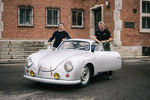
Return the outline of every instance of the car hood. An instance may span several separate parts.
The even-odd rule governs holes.
[[[75,50],[59,50],[57,51],[50,52],[45,54],[47,55],[41,57],[39,61],[38,65],[41,71],[48,71],[52,70],[52,71],[56,69],[61,63],[65,61],[71,57],[78,55],[80,55],[86,53],[87,53],[87,51]]]

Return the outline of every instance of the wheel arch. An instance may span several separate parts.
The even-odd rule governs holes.
[[[94,65],[92,63],[88,63],[85,65],[89,67],[91,71],[91,74],[93,77],[94,73]]]

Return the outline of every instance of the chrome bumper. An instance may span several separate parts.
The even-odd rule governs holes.
[[[36,77],[33,77],[25,75],[24,74],[24,78],[29,80],[43,83],[57,84],[66,85],[71,85],[78,84],[82,81],[78,80],[70,81],[65,80],[61,80],[49,79],[40,78]]]

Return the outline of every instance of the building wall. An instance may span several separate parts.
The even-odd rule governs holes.
[[[123,27],[121,33],[121,37],[122,45],[125,46],[150,46],[150,33],[144,33],[140,32],[140,0],[122,0],[122,5],[121,16],[122,24],[123,22],[122,27]],[[135,24],[134,28],[126,28],[124,24],[126,22],[131,22],[135,23]],[[134,8],[136,11],[135,13],[133,10]]]
[[[59,8],[60,10],[60,22],[64,23],[65,25],[65,30],[70,34],[72,38],[88,38],[90,37],[89,28],[89,18],[90,20],[89,13],[89,0],[48,0],[25,0],[3,0],[4,4],[3,23],[4,21],[4,30],[2,34],[2,38],[5,39],[11,38],[20,39],[47,39],[51,36],[54,31],[58,29],[59,28],[47,28],[46,25],[46,8],[50,7],[51,8]],[[33,7],[33,17],[34,15],[33,23],[33,27],[19,27],[18,24],[18,7],[20,6],[29,6]],[[84,10],[84,28],[80,29],[71,28],[71,9],[75,9],[73,8],[82,9]]]
[[[43,1],[44,0],[38,0],[38,3],[36,0],[1,0],[1,2],[3,1],[4,9],[3,13],[1,13],[3,17],[2,19],[3,21],[3,25],[1,20],[0,22],[1,27],[0,31],[3,39],[13,38],[18,39],[47,39],[51,36],[54,31],[58,29],[59,28],[47,28],[46,25],[46,8],[50,7],[53,8],[59,8],[60,10],[60,22],[64,23],[65,25],[65,30],[70,34],[72,38],[90,38],[91,33],[93,36],[94,32],[90,33],[92,29],[91,30],[90,23],[91,25],[90,18],[90,8],[94,7],[97,5],[103,5],[103,20],[110,31],[115,41],[118,40],[121,42],[122,46],[150,46],[150,33],[141,33],[140,30],[140,0],[128,0],[130,1],[124,0],[109,0],[110,6],[110,8],[107,8],[105,4],[105,0],[54,0],[56,1],[51,0],[47,0]],[[34,17],[33,22],[33,27],[18,27],[18,6],[32,6],[33,8],[33,13]],[[84,10],[84,28],[80,29],[71,28],[71,9],[75,8]],[[122,4],[120,9],[116,11],[116,13],[118,13],[117,11],[120,11],[120,19],[114,19],[116,15],[114,15],[116,6],[114,5],[119,4],[119,2]],[[124,24],[126,22],[134,22],[135,24],[134,28],[126,28]],[[134,10],[132,9],[136,9],[136,13],[132,11]],[[115,24],[118,20],[120,24]],[[116,25],[121,26],[121,28],[116,27]]]
[[[94,6],[103,4],[103,20],[113,36],[113,39],[117,47],[117,51],[121,54],[122,57],[127,57],[131,56],[132,57],[137,56],[141,56],[142,54],[142,45],[144,45],[147,43],[147,45],[150,45],[150,43],[148,43],[147,42],[150,36],[149,35],[141,34],[139,32],[140,25],[139,22],[140,21],[139,16],[139,12],[135,13],[133,13],[133,7],[135,10],[134,6],[137,7],[138,11],[140,8],[140,3],[139,1],[139,5],[137,5],[139,0],[129,0],[131,1],[123,0],[109,0],[110,6],[110,8],[108,9],[105,4],[105,0],[92,0],[90,3],[90,7],[94,7]],[[136,22],[136,26],[133,30],[133,28],[126,28],[124,27],[124,23],[125,21],[130,22],[131,20],[131,22],[135,21]],[[145,44],[141,44],[141,41],[145,41],[146,42]],[[132,34],[129,39],[127,35]],[[144,39],[147,38],[147,40]],[[134,39],[135,37],[135,41]]]
[[[0,0],[0,40],[2,37],[3,25],[2,15],[3,11],[3,4],[2,0]]]

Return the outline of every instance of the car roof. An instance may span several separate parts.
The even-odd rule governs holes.
[[[76,38],[74,39],[69,39],[65,41],[83,41],[88,42],[92,44],[94,42],[96,42],[94,40],[90,39],[82,39],[78,38],[80,39]]]

